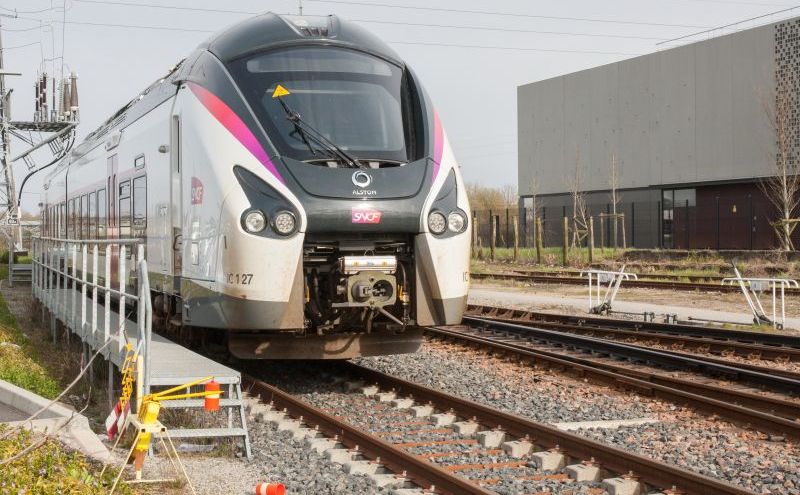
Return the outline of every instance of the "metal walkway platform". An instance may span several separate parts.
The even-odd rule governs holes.
[[[208,376],[214,376],[215,380],[222,384],[236,384],[241,382],[240,372],[214,361],[153,332],[150,350],[151,354],[150,381],[151,386],[171,386],[178,385]],[[86,296],[87,319],[84,331],[80,330],[83,325],[80,321],[61,321],[75,334],[95,350],[104,344],[105,324],[102,305],[98,303],[93,310],[94,302]],[[65,315],[74,314],[79,318],[81,310],[81,292],[70,289],[50,289],[44,291],[45,297],[52,297],[57,305],[55,315]],[[125,352],[119,353],[117,330],[119,326],[119,313],[111,310],[109,321],[109,337],[112,341],[102,354],[119,368],[125,359]],[[128,340],[135,348],[138,344],[136,322],[126,318],[125,327]],[[92,332],[92,315],[98,315],[96,332]],[[71,311],[73,295],[75,299],[76,311]]]
[[[246,457],[251,458],[251,452],[242,393],[241,373],[151,331],[152,313],[149,284],[143,246],[138,240],[88,241],[36,239],[34,245],[32,288],[33,296],[41,303],[43,314],[47,311],[54,340],[58,321],[73,335],[77,335],[92,352],[99,351],[108,362],[110,373],[114,365],[120,370],[126,361],[126,342],[139,354],[139,377],[137,381],[137,398],[149,394],[152,387],[173,387],[210,377],[223,386],[220,404],[227,414],[227,427],[170,428],[169,435],[175,438],[233,437],[242,439]],[[203,406],[203,399],[165,402],[163,407],[200,410]],[[136,320],[126,317],[120,318],[120,307],[126,308],[125,301],[136,303]],[[119,266],[112,271],[111,262],[112,247],[119,252]],[[135,272],[126,270],[126,246],[132,246],[129,268],[136,267]],[[113,284],[119,288],[111,288],[112,273],[117,273],[119,282]],[[105,248],[105,256],[101,265],[99,255],[101,246]],[[109,396],[112,403],[113,389],[109,380]],[[103,276],[104,286],[98,283],[98,276]]]

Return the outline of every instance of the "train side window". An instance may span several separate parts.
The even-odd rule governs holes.
[[[81,229],[82,221],[82,210],[81,197],[77,196],[75,199],[75,239],[82,239]]]
[[[75,239],[75,202],[74,198],[69,200],[68,205],[68,209],[67,213],[68,215],[67,222],[67,237],[70,239]]]
[[[67,237],[67,231],[66,202],[60,204],[60,217],[59,236],[57,237],[63,238]]]
[[[125,180],[119,184],[119,205],[117,213],[117,224],[119,227],[120,238],[131,238],[131,187],[130,180]]]
[[[88,223],[88,238],[93,239],[97,238],[97,215],[96,194],[95,192],[91,192],[88,197],[89,204]]]
[[[133,184],[133,236],[138,238],[146,236],[147,216],[147,197],[146,176],[139,176],[134,179]]]
[[[81,195],[81,239],[89,239],[89,209],[88,194]]]
[[[106,239],[107,211],[107,202],[106,189],[104,188],[97,191],[97,206],[98,210],[97,219],[97,230],[98,238],[102,239]]]

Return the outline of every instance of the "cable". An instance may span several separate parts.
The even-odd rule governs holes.
[[[25,14],[36,14],[53,11],[61,10],[61,7],[51,7],[39,10],[31,11],[20,11],[18,10],[0,6],[0,9],[11,12]]]
[[[549,16],[509,12],[455,9],[448,8],[411,6],[347,0],[306,0],[310,2],[353,5],[415,10],[435,11],[442,12],[476,14],[501,16],[518,18],[522,17],[527,18],[591,22],[640,25],[650,26],[692,28],[704,29],[710,26],[704,26],[662,23],[653,23],[649,22],[577,17]]]
[[[35,45],[39,45],[42,43],[39,41],[21,45],[7,47],[3,47],[3,50],[10,50],[14,49],[23,48]]]
[[[488,49],[515,51],[549,52],[554,53],[575,53],[592,54],[613,55],[634,56],[641,55],[641,53],[615,52],[609,52],[589,50],[546,49],[542,48],[518,47],[495,46],[479,45],[467,45],[447,43],[427,42],[395,41],[387,40],[387,43],[411,45],[434,46],[465,48]],[[217,31],[209,30],[160,26],[154,26],[87,22],[79,21],[66,21],[67,24],[83,25],[101,27],[127,28],[187,32],[212,33]]]
[[[626,35],[601,34],[597,33],[584,33],[534,30],[518,29],[500,28],[470,25],[468,26],[463,26],[447,24],[434,24],[392,21],[387,21],[368,19],[358,19],[350,18],[351,21],[360,22],[382,24],[401,25],[427,27],[479,30],[518,33],[578,36],[610,38],[635,39],[655,41],[664,40],[664,38]]]
[[[215,9],[210,8],[188,7],[176,6],[142,3],[124,2],[126,1],[115,2],[104,0],[72,0],[75,2],[112,5],[156,8],[174,10],[219,13],[242,14],[253,15],[262,13],[264,12],[242,11],[237,10]]]
[[[481,30],[505,32],[561,35],[633,39],[638,39],[654,41],[664,40],[665,38],[623,35],[546,31],[478,26],[463,26],[448,24],[435,24],[380,20],[376,19],[360,19],[350,18],[351,21],[381,24],[427,27]],[[172,6],[129,2],[116,2],[105,0],[72,0],[78,2],[96,4],[125,6],[130,7],[140,7],[202,12],[250,15],[258,14],[260,12],[219,9]]]
[[[794,6],[789,8],[784,9],[753,17],[732,23],[721,26],[710,28],[705,30],[690,34],[664,41],[655,44],[660,45],[676,41],[719,30],[735,26],[747,22],[760,19],[774,15],[794,10],[800,8],[800,6]]]
[[[432,42],[420,42],[394,41],[388,40],[387,43],[413,45],[450,47],[466,48],[489,49],[517,51],[549,52],[554,53],[569,53],[592,54],[612,55],[633,56],[643,55],[640,53],[612,52],[586,50],[546,49],[541,48],[519,47],[490,46],[486,45],[468,45]]]

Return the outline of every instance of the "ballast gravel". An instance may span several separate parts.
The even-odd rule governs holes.
[[[217,495],[221,494],[252,495],[257,484],[264,482],[282,482],[286,487],[286,493],[291,495],[304,494],[389,494],[389,491],[379,488],[366,476],[345,473],[340,465],[336,464],[299,442],[293,441],[291,432],[277,430],[276,426],[268,423],[256,422],[252,416],[248,422],[253,459],[232,459],[228,456],[221,457],[181,456],[198,495]]]
[[[417,354],[358,359],[359,364],[506,411],[549,423],[649,417],[659,419],[656,423],[615,428],[580,429],[576,433],[703,474],[728,481],[758,493],[800,495],[800,446],[783,438],[741,428],[728,422],[656,399],[645,398],[577,380],[548,370],[537,370],[528,365],[513,363],[456,345],[428,339]]]
[[[535,369],[529,366],[510,365],[497,358],[487,358],[485,353],[473,351],[461,346],[431,340],[425,342],[419,353],[356,359],[358,364],[451,394],[491,406],[509,412],[526,416],[545,423],[634,419],[653,416],[654,411],[664,408],[653,401],[641,400],[610,388],[592,384],[544,369]],[[620,407],[620,402],[625,402],[625,407]]]

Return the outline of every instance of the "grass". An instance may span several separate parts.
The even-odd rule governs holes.
[[[39,350],[35,347],[30,338],[23,333],[16,319],[11,313],[4,299],[0,296],[0,378],[13,384],[31,391],[47,398],[53,398],[59,393],[60,389],[56,376],[40,364],[41,358]]]
[[[98,495],[107,493],[113,481],[112,470],[99,477],[100,467],[90,462],[86,457],[76,452],[68,450],[56,441],[47,439],[40,447],[34,449],[16,461],[0,467],[0,494],[27,494],[54,495],[58,494],[83,495]],[[40,441],[38,435],[23,429],[9,431],[6,425],[0,424],[0,459],[7,459],[15,455],[34,442]],[[133,493],[127,485],[121,482],[116,493],[127,494]]]

